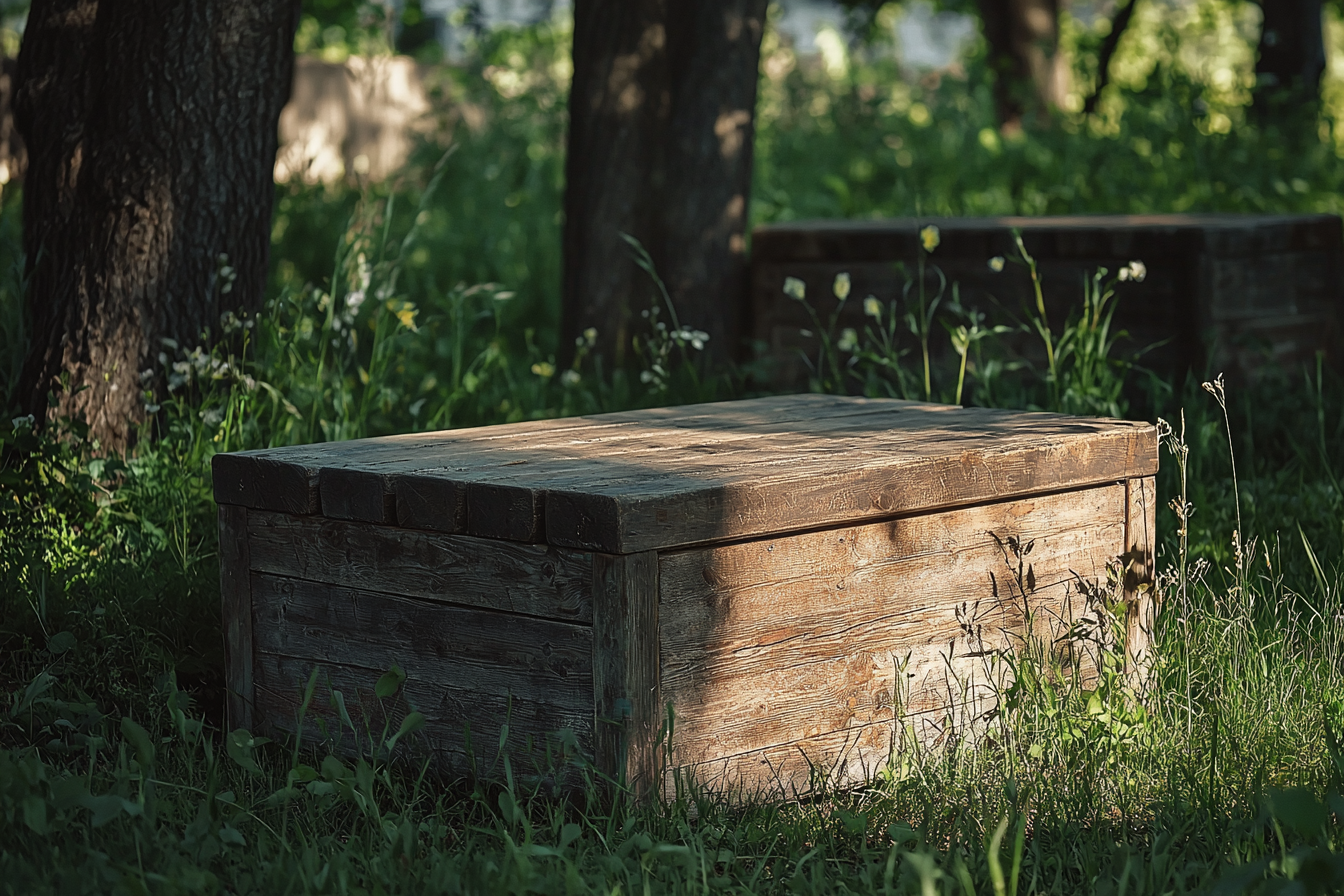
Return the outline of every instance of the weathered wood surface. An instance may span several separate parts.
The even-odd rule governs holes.
[[[915,260],[922,249],[920,229],[932,223],[940,229],[940,243],[934,254],[981,259],[1012,253],[1011,230],[1016,229],[1037,241],[1047,257],[1111,257],[1128,260],[1144,253],[1151,257],[1188,255],[1200,250],[1231,256],[1263,253],[1338,249],[1344,231],[1337,216],[1322,214],[1249,215],[1230,213],[1202,214],[1098,215],[903,218],[870,220],[830,219],[803,220],[759,226],[753,231],[753,262],[817,261]]]
[[[327,457],[318,480],[350,484],[345,509],[361,502],[373,522],[395,513],[398,524],[412,528],[459,529],[478,536],[620,554],[760,535],[923,510],[972,504],[1026,493],[1078,487],[1156,472],[1155,434],[1148,424],[838,397],[788,396],[691,408],[685,414],[640,412],[591,418],[585,423],[552,421],[553,432],[532,424],[423,436],[413,446],[403,439],[308,448],[311,458]],[[341,502],[324,498],[323,507]]]
[[[573,787],[583,784],[574,764],[566,768],[546,767],[547,748],[553,758],[560,752],[560,731],[566,719],[579,720],[548,707],[445,689],[433,680],[409,677],[394,698],[377,699],[373,688],[383,670],[259,652],[257,656],[257,713],[261,730],[300,734],[307,744],[325,744],[343,754],[366,757],[380,745],[369,741],[394,733],[412,709],[426,715],[423,729],[401,741],[396,753],[416,766],[428,752],[436,772],[502,778],[502,757],[509,756],[516,777],[531,775],[555,778]],[[299,730],[298,719],[307,682],[315,669],[318,673],[313,698],[303,713],[303,727]],[[592,751],[589,729],[573,729],[579,751],[585,756]],[[345,726],[333,698],[339,690],[356,732]],[[506,720],[509,728],[504,742],[500,742]]]
[[[1152,425],[978,409],[908,408],[884,425],[827,432],[820,427],[780,434],[751,451],[724,451],[700,457],[696,465],[682,464],[668,475],[636,455],[601,464],[581,482],[553,481],[546,495],[546,537],[549,543],[617,553],[745,538],[929,510],[965,506],[1021,495],[1097,484],[1156,473],[1155,432]]]
[[[662,430],[726,432],[738,429],[855,414],[889,412],[893,404],[818,395],[798,395],[684,406],[369,439],[217,455],[212,464],[216,501],[300,514],[321,514],[336,518],[388,523],[388,496],[397,496],[397,521],[401,526],[465,533],[466,493],[461,487],[465,475],[482,470],[486,483],[539,458],[578,460],[590,454],[617,453],[657,437]]]
[[[588,555],[565,549],[487,541],[481,539],[261,511],[246,513],[252,570],[324,583],[580,623],[592,623],[592,562]]]
[[[598,767],[627,785],[637,797],[645,794],[657,781],[662,758],[657,740],[663,705],[660,697],[658,557],[653,551],[625,556],[593,555],[595,615],[592,664],[594,678],[595,756]]]
[[[249,511],[244,507],[223,505],[218,508],[220,548],[221,605],[224,628],[226,707],[226,721],[231,729],[251,729],[254,719],[253,644],[253,618],[247,526]]]
[[[1157,595],[1155,587],[1156,513],[1157,501],[1155,480],[1152,476],[1126,481],[1127,497],[1125,552],[1123,567],[1123,582],[1126,612],[1126,669],[1134,684],[1141,686],[1146,680],[1153,658],[1152,654]]]
[[[906,277],[894,267],[900,261],[912,272],[921,253],[919,229],[930,222],[940,227],[941,243],[928,260],[959,285],[963,302],[992,312],[990,297],[1011,310],[1030,297],[1029,279],[1020,267],[994,274],[985,263],[991,256],[1014,256],[1010,230],[1017,227],[1038,263],[1051,320],[1059,320],[1081,300],[1080,284],[1099,266],[1114,272],[1135,258],[1147,264],[1146,282],[1119,284],[1113,332],[1128,331],[1135,349],[1165,341],[1145,356],[1145,365],[1171,376],[1215,362],[1232,373],[1253,371],[1271,360],[1291,364],[1311,357],[1319,347],[1338,361],[1344,254],[1340,219],[1331,215],[1179,215],[894,219],[875,221],[815,220],[764,226],[754,230],[752,260],[752,332],[777,362],[777,383],[785,386],[807,376],[796,354],[813,343],[798,331],[813,328],[804,308],[780,291],[786,276],[803,280],[810,301],[826,315],[833,306],[831,283],[839,271],[850,274],[853,296],[899,297]],[[851,300],[842,316],[844,325],[863,327],[862,303]]]
[[[1053,645],[1088,608],[1077,577],[1106,582],[1106,565],[1124,550],[1127,496],[1123,483],[1098,488],[735,545],[668,553],[660,557],[660,637],[662,698],[674,712],[673,762],[691,768],[710,762],[712,774],[757,781],[764,755],[793,782],[808,774],[799,750],[820,762],[835,745],[854,741],[844,767],[877,766],[886,760],[899,715],[922,718],[925,725],[964,721],[989,708],[993,692],[1007,682],[1008,668],[994,654],[1027,644],[1024,622],[1029,606],[1034,626],[1033,649]],[[1009,536],[1033,545],[1019,580]]]
[[[315,664],[349,687],[370,691],[379,675],[396,665],[406,673],[404,695],[408,707],[424,713],[438,749],[465,751],[465,726],[469,724],[477,751],[495,751],[504,724],[517,744],[528,735],[538,738],[566,727],[572,730],[586,750],[593,747],[593,629],[585,626],[291,579],[254,572],[251,578],[254,598],[257,700],[263,717],[277,724],[292,717]]]

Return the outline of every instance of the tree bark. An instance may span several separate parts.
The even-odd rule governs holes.
[[[983,31],[988,47],[990,64],[996,73],[994,93],[1000,123],[1004,130],[1020,130],[1029,112],[1042,121],[1047,120],[1051,111],[1061,105],[1068,91],[1069,71],[1067,60],[1059,50],[1059,0],[979,0]]]
[[[104,451],[128,447],[134,425],[145,417],[140,371],[157,371],[156,356],[165,337],[190,345],[228,310],[256,311],[261,305],[267,274],[278,115],[290,89],[298,3],[267,0],[39,0],[33,3],[20,52],[14,113],[31,159],[25,182],[24,217],[32,339],[15,399],[41,419],[48,414],[48,392],[56,397],[50,413],[84,418]]]
[[[566,164],[564,301],[561,330],[567,344],[590,326],[599,332],[599,351],[619,365],[625,361],[639,311],[654,301],[656,287],[634,263],[620,233],[634,236],[649,250],[684,325],[708,332],[710,357],[723,361],[737,354],[746,303],[745,233],[751,172],[759,53],[767,0],[577,0],[574,13],[574,74],[571,88],[569,150]]]
[[[1262,0],[1262,27],[1256,66],[1257,84],[1254,97],[1254,107],[1259,114],[1293,111],[1315,113],[1318,109],[1320,82],[1326,65],[1323,35],[1321,0]]]

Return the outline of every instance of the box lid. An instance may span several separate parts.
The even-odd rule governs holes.
[[[1156,430],[1148,423],[836,396],[792,395],[217,455],[212,466],[216,502],[250,508],[562,546],[617,554],[756,537],[1090,486],[1157,472]]]

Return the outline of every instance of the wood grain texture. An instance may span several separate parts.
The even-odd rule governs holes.
[[[246,516],[251,542],[250,562],[252,570],[330,584],[579,623],[592,622],[591,563],[587,555],[563,549],[504,543],[473,538],[253,510]]]
[[[322,745],[344,756],[370,756],[370,736],[379,737],[384,730],[395,732],[409,711],[419,711],[427,717],[421,731],[403,740],[396,754],[418,770],[419,761],[430,759],[436,774],[463,774],[492,779],[503,779],[502,758],[508,756],[516,779],[539,778],[574,788],[584,783],[571,753],[568,764],[556,761],[564,750],[561,730],[566,720],[576,721],[550,707],[489,695],[469,694],[417,676],[409,677],[396,697],[379,700],[373,687],[384,670],[257,652],[257,713],[260,731],[299,734],[307,745]],[[585,756],[591,753],[591,730],[571,728],[578,751]],[[298,724],[305,686],[315,669],[317,676],[314,698],[303,712],[302,731]],[[340,691],[356,731],[344,726],[332,692]],[[509,728],[504,743],[500,744],[506,721]]]
[[[662,698],[674,711],[673,763],[691,768],[713,762],[716,774],[757,775],[754,759],[727,760],[764,751],[777,756],[793,781],[800,772],[797,744],[832,745],[857,737],[853,763],[883,763],[898,718],[918,717],[960,726],[992,707],[993,692],[1007,682],[1008,668],[996,655],[1027,646],[1066,652],[1062,637],[1087,608],[1078,578],[1106,581],[1106,564],[1120,555],[1125,536],[1126,491],[1117,485],[899,519],[894,521],[660,555],[660,638]],[[1019,573],[1008,536],[1032,546]],[[1088,666],[1084,646],[1077,645],[1077,660]]]
[[[532,543],[544,541],[544,505],[547,486],[558,478],[580,479],[604,459],[638,455],[651,463],[663,463],[689,452],[702,451],[727,443],[759,442],[786,424],[890,414],[896,407],[918,404],[827,396],[804,395],[653,409],[551,421],[547,430],[534,422],[437,434],[439,442],[384,456],[356,459],[340,470],[341,493],[322,500],[340,502],[345,518],[380,521],[385,513],[375,494],[380,489],[392,496],[399,526],[455,532]],[[350,509],[346,494],[366,495],[358,510]]]
[[[749,450],[718,452],[679,462],[666,475],[658,466],[641,464],[638,455],[595,464],[582,483],[555,480],[546,496],[546,536],[549,543],[615,553],[730,540],[993,501],[1016,496],[1098,484],[1156,472],[1156,435],[1152,425],[977,409],[905,408],[885,426],[793,429]]]
[[[247,526],[248,508],[235,505],[220,505],[218,509],[219,525],[222,616],[224,632],[226,704],[226,722],[230,729],[251,729],[254,720],[253,643],[253,606],[249,573],[250,565]]]
[[[321,471],[355,469],[359,476],[384,476],[424,470],[453,469],[460,464],[470,469],[474,460],[507,465],[511,458],[501,458],[496,450],[560,448],[575,438],[582,441],[600,438],[604,430],[614,433],[631,423],[665,426],[698,426],[710,421],[739,418],[749,422],[805,409],[811,413],[825,413],[827,408],[852,413],[852,405],[830,396],[779,396],[740,402],[722,402],[553,420],[531,421],[461,430],[422,433],[220,454],[211,461],[216,502],[300,514],[322,513]],[[353,514],[374,507],[373,522],[384,522],[382,504],[354,501],[343,512]],[[339,477],[328,480],[331,489],[350,490],[352,481]],[[419,524],[415,527],[445,530],[437,515],[432,516],[435,525]],[[367,496],[369,485],[356,493]]]
[[[1155,592],[1156,506],[1156,486],[1154,477],[1126,480],[1126,525],[1123,586],[1126,611],[1126,668],[1132,683],[1139,687],[1145,685],[1153,660],[1152,652],[1157,596]]]
[[[657,781],[662,759],[657,737],[661,718],[659,671],[659,564],[655,553],[620,556],[593,555],[593,571],[595,612],[592,665],[594,679],[595,755],[599,768],[630,788],[637,798],[644,796]]]
[[[738,539],[993,500],[1154,474],[1156,467],[1156,435],[1149,424],[830,396],[786,396],[764,399],[317,446],[280,451],[221,465],[217,489],[231,492],[223,472],[245,479],[239,465],[252,462],[278,483],[282,467],[293,482],[303,482],[302,496],[281,499],[288,486],[276,485],[271,500],[334,517],[524,542],[619,554]],[[260,499],[234,494],[237,504]]]
[[[593,630],[587,626],[454,606],[253,572],[258,706],[268,722],[282,725],[292,720],[312,668],[318,666],[348,687],[370,692],[377,677],[395,665],[407,674],[404,692],[408,707],[425,713],[438,749],[465,753],[468,724],[479,750],[495,751],[505,724],[515,743],[569,728],[586,749],[591,749],[593,732]]]

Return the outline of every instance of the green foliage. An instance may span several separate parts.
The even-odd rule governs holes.
[[[216,525],[206,470],[215,451],[586,412],[733,395],[740,379],[696,365],[696,321],[681,320],[651,273],[638,368],[608,370],[583,336],[566,362],[556,339],[565,34],[549,26],[487,35],[470,67],[442,75],[456,155],[429,141],[401,181],[352,189],[286,186],[277,199],[272,300],[257,319],[223,319],[214,342],[163,345],[164,386],[134,456],[98,457],[75,422],[38,431],[11,419],[0,433],[0,892],[792,892],[992,893],[1329,891],[1340,888],[1344,773],[1344,383],[1323,364],[1205,393],[1197,382],[1153,392],[1149,403],[1169,421],[1158,491],[1180,510],[1162,510],[1156,661],[1141,695],[1127,672],[1116,580],[1077,580],[1088,609],[1074,624],[1086,652],[1062,655],[1046,637],[985,657],[989,672],[1012,671],[998,694],[1002,711],[971,726],[948,718],[949,738],[933,745],[906,736],[870,787],[807,801],[729,803],[684,777],[665,803],[606,802],[591,766],[562,732],[543,767],[515,765],[505,749],[488,776],[442,783],[425,774],[422,717],[384,713],[377,725],[352,718],[344,696],[313,677],[301,703],[342,720],[323,745],[308,748],[223,729]],[[756,215],[771,220],[806,214],[968,211],[1337,208],[1338,167],[1332,146],[1311,136],[1299,153],[1275,134],[1210,128],[1211,114],[1239,114],[1221,99],[1191,118],[1197,83],[1174,62],[1151,70],[1146,88],[1120,78],[1124,113],[1007,141],[987,129],[988,104],[975,79],[901,86],[880,63],[858,60],[840,77],[784,60],[767,45]],[[937,277],[933,236],[905,294],[860,299],[838,278],[826,303],[864,302],[864,330],[846,334],[828,304],[812,321],[824,338],[813,369],[818,389],[1121,413],[1128,366],[1110,326],[1113,275],[1098,272],[1071,318],[991,322]],[[1029,615],[1035,587],[1030,544],[1000,532],[1007,582]],[[18,286],[0,287],[0,333],[11,360],[23,341]],[[394,667],[366,684],[380,706],[400,699],[404,674]],[[591,783],[571,799],[556,799],[545,783],[559,769]],[[0,257],[18,260],[13,204],[0,219]],[[1085,687],[1073,672],[1086,661],[1099,675]],[[1031,352],[1009,353],[1008,338],[1033,340]]]
[[[1128,409],[1126,380],[1144,349],[1121,356],[1115,345],[1125,332],[1111,330],[1116,284],[1122,280],[1142,280],[1147,272],[1141,262],[1132,262],[1114,276],[1099,268],[1085,284],[1082,306],[1072,310],[1059,330],[1050,324],[1035,262],[1015,231],[1016,259],[992,258],[989,263],[998,271],[1010,261],[1028,268],[1036,299],[1024,320],[1012,318],[1013,324],[988,323],[986,311],[962,305],[956,283],[951,285],[951,301],[943,303],[949,289],[945,275],[930,261],[941,239],[936,225],[921,229],[924,247],[913,276],[907,275],[900,299],[868,296],[861,302],[866,321],[862,331],[838,327],[850,293],[850,275],[841,272],[832,288],[835,304],[824,323],[798,279],[787,277],[782,291],[805,307],[814,328],[801,334],[815,339],[815,357],[805,356],[813,391],[986,405],[1019,407],[1082,415],[1123,417]],[[945,330],[950,353],[938,352],[933,340],[936,321]],[[1019,349],[1022,335],[1039,342],[1041,351],[1024,353]]]

